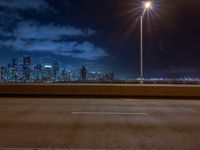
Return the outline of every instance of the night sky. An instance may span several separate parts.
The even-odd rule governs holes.
[[[139,17],[142,11],[141,5],[143,1],[137,0],[0,0],[0,65],[5,65],[9,63],[13,57],[21,58],[24,55],[30,55],[32,60],[32,65],[39,64],[51,64],[55,58],[67,69],[71,70],[75,68],[79,68],[84,65],[91,70],[95,71],[108,72],[110,71],[125,78],[135,77],[139,77],[140,57],[140,30]],[[154,0],[154,7],[152,11],[147,13],[144,18],[144,68],[145,76],[160,77],[166,74],[178,74],[200,77],[200,0]]]

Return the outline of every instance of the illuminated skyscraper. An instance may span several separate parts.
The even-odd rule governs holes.
[[[42,80],[42,65],[41,64],[37,64],[34,68],[34,78],[37,82]]]
[[[56,80],[57,80],[60,68],[59,62],[56,60],[54,60],[52,68],[53,74],[53,79]]]
[[[80,71],[81,73],[81,80],[86,80],[87,76],[87,70],[85,66],[83,66]]]
[[[6,79],[7,69],[7,68],[2,66],[1,69],[1,80],[5,80]]]
[[[17,67],[18,63],[18,59],[17,58],[13,58],[12,61],[12,66],[13,68]]]
[[[24,80],[29,80],[30,78],[31,71],[30,67],[31,63],[31,59],[30,56],[24,56],[23,59],[23,76]]]
[[[43,80],[46,81],[51,81],[52,79],[52,74],[53,70],[52,72],[52,66],[50,65],[46,65],[44,66],[43,75]]]
[[[7,67],[6,76],[6,80],[8,80],[10,82],[14,80],[13,73],[13,69],[11,64],[8,64]]]
[[[13,80],[16,81],[17,81],[18,77],[18,59],[14,58],[12,60],[12,66]]]
[[[30,56],[24,56],[23,59],[23,64],[29,66],[30,66],[31,63],[30,58],[31,60]]]

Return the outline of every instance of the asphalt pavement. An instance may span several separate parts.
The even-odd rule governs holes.
[[[127,149],[148,150],[200,150],[200,100],[181,100],[159,99],[155,100],[149,99],[82,99],[48,98],[0,98],[0,149],[6,148],[7,149],[19,148],[30,149],[34,148],[77,149],[75,150],[82,149],[114,149],[123,150]]]

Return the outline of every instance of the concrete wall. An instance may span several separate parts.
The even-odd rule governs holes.
[[[200,86],[192,86],[176,85],[170,86],[172,85],[156,85],[124,84],[0,84],[0,96],[55,96],[72,96],[79,97],[83,96],[94,97],[185,97],[185,98],[189,97],[200,98]]]

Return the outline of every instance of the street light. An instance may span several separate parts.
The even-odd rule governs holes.
[[[142,84],[144,79],[143,66],[143,19],[145,14],[147,10],[152,9],[152,1],[145,1],[143,4],[143,11],[141,16],[140,17],[140,39],[141,37],[140,42],[140,58],[141,56],[140,61],[141,61],[140,64],[140,70],[141,68],[140,73],[140,81]]]
[[[148,9],[152,7],[152,2],[150,1],[146,1],[144,4],[145,9]]]

